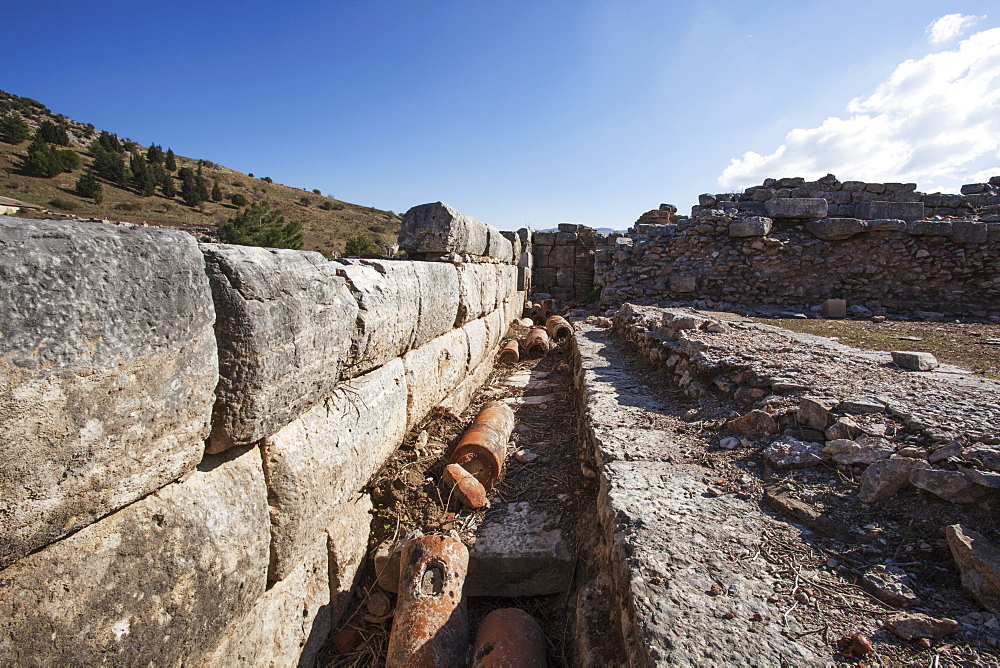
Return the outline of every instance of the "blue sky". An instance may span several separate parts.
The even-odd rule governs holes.
[[[721,192],[753,185],[768,176],[819,176],[831,171],[842,179],[917,181],[922,190],[956,191],[959,185],[1000,171],[1000,9],[992,2],[853,1],[721,2],[524,0],[136,3],[5,0],[4,15],[15,36],[0,63],[0,89],[39,100],[57,112],[147,144],[151,142],[292,186],[321,190],[344,200],[401,212],[418,203],[440,200],[503,229],[545,228],[562,221],[622,229],[660,202],[673,202],[685,213],[701,192]]]

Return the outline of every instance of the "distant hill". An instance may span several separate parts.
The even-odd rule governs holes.
[[[214,235],[218,227],[241,208],[233,203],[233,196],[241,196],[249,202],[264,200],[282,211],[286,218],[302,221],[303,249],[318,251],[329,257],[339,256],[348,237],[365,234],[386,251],[393,251],[402,220],[395,213],[349,203],[315,191],[274,183],[264,175],[245,174],[207,160],[176,156],[176,170],[168,173],[177,193],[174,197],[164,196],[159,186],[153,195],[143,196],[139,187],[130,179],[117,183],[99,177],[103,198],[100,204],[75,192],[77,181],[95,160],[89,147],[101,132],[91,124],[84,124],[54,113],[38,101],[0,91],[0,124],[13,118],[22,118],[32,136],[45,120],[66,133],[67,145],[55,145],[55,149],[71,151],[79,155],[82,166],[49,178],[31,175],[25,163],[31,138],[15,143],[6,143],[0,135],[0,195],[39,205],[51,211],[86,218],[100,218],[184,229],[208,239]],[[220,201],[209,199],[194,206],[187,206],[180,197],[181,183],[178,173],[184,166],[196,171],[200,167],[209,192],[217,181]],[[126,138],[121,138],[123,164],[128,167],[133,156],[145,156],[149,148]],[[153,138],[166,152],[170,138]],[[43,212],[30,212],[24,215],[45,217]]]

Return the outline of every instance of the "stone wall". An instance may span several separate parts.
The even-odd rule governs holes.
[[[602,298],[611,305],[631,300],[641,303],[701,299],[731,304],[771,304],[810,308],[829,298],[842,298],[862,310],[898,312],[927,311],[978,317],[995,316],[1000,290],[1000,178],[963,187],[964,196],[917,193],[915,184],[841,182],[830,175],[811,183],[798,178],[771,180],[738,194],[702,195],[690,218],[680,218],[673,224],[636,224],[627,235],[609,235],[608,244],[595,250],[595,281],[603,287]]]
[[[580,225],[563,223],[558,226],[559,232],[538,232],[533,234],[533,259],[532,288],[537,293],[545,293],[562,302],[576,301],[586,296],[594,288],[594,249],[604,239],[591,228]]]
[[[487,239],[483,255],[469,254],[452,262],[324,259],[319,253],[205,244],[181,232],[91,223],[0,219],[0,444],[0,663],[15,665],[116,663],[129,664],[292,665],[311,662],[345,606],[368,541],[371,501],[361,490],[413,425],[438,404],[462,411],[492,368],[494,354],[511,318],[521,315],[513,244],[463,216],[466,233]]]

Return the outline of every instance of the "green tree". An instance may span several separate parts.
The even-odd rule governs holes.
[[[344,251],[341,257],[346,257],[370,254],[379,254],[379,249],[367,234],[362,233],[347,238]]]
[[[173,149],[168,148],[164,158],[164,166],[169,172],[173,172],[177,170],[175,155],[172,150]]]
[[[247,206],[248,202],[247,198],[243,195],[239,193],[235,193],[230,198],[233,205],[240,207]]]
[[[163,196],[169,199],[173,199],[177,193],[173,178],[168,172],[161,181],[160,184],[161,192]]]
[[[11,144],[19,144],[30,137],[30,131],[28,126],[21,116],[13,113],[10,113],[0,118],[0,141]]]
[[[192,207],[196,206],[205,200],[200,198],[200,194],[195,173],[188,167],[183,167],[178,170],[178,177],[181,182],[180,195],[185,204]]]
[[[103,189],[102,185],[92,170],[88,170],[77,180],[75,188],[77,193],[82,197],[88,197],[93,199],[95,203],[100,204],[103,200]]]
[[[43,120],[38,126],[35,133],[35,138],[48,143],[64,146],[69,146],[69,141],[68,135],[64,127],[61,127],[48,120]]]
[[[88,147],[92,152],[95,145],[111,152],[121,154],[123,151],[123,146],[116,134],[111,134],[106,131],[102,131],[97,139]]]
[[[132,174],[131,181],[137,193],[143,197],[147,197],[153,195],[157,184],[151,169],[146,160],[141,153],[135,153],[131,155],[129,168]]]
[[[301,249],[302,245],[301,222],[292,220],[286,222],[279,209],[272,209],[267,201],[260,201],[251,204],[240,211],[220,227],[220,238],[227,243],[275,248]]]
[[[102,178],[112,183],[123,186],[127,185],[126,171],[123,157],[120,152],[106,147],[100,138],[90,145],[89,150],[93,158],[92,169]],[[102,136],[107,135],[106,131],[102,132]]]
[[[213,187],[211,193],[211,198],[213,202],[219,202],[223,200],[223,196],[218,179],[214,180]]]
[[[152,165],[163,165],[165,158],[165,156],[161,146],[152,143],[147,150],[146,155],[146,160]]]
[[[82,166],[82,160],[76,152],[71,150],[57,150],[51,145],[41,140],[37,135],[28,147],[23,165],[25,172],[30,175],[45,178],[51,178],[62,172],[70,172]]]

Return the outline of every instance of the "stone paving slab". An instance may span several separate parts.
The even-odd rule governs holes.
[[[766,528],[791,530],[763,513],[756,504],[728,495],[719,495],[711,488],[711,471],[695,465],[673,462],[682,453],[669,430],[631,426],[664,413],[656,397],[626,368],[626,360],[605,337],[607,332],[579,322],[576,337],[580,370],[575,383],[582,403],[581,421],[590,425],[589,443],[600,466],[599,529],[603,533],[598,553],[605,580],[597,587],[613,598],[610,609],[621,613],[617,621],[629,656],[621,665],[823,665],[824,648],[808,636],[797,642],[786,635],[797,629],[797,621],[772,604],[767,599],[775,580],[758,556]]]

